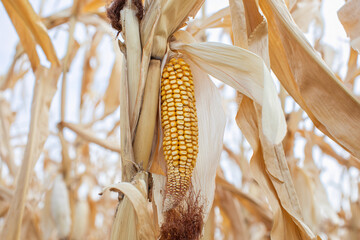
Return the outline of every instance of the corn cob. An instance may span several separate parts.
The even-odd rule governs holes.
[[[184,197],[190,185],[193,170],[195,166],[198,150],[198,122],[195,103],[194,87],[192,75],[189,67],[182,58],[177,59],[173,58],[165,65],[162,75],[161,88],[161,117],[163,132],[163,148],[165,159],[167,163],[167,192],[175,202],[171,203],[174,207]]]

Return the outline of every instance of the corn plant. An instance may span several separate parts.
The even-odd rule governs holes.
[[[148,239],[175,240],[248,239],[252,240],[277,239],[358,239],[360,234],[359,170],[360,166],[360,104],[357,83],[360,72],[358,64],[359,44],[360,1],[348,0],[337,10],[338,22],[345,29],[342,45],[346,47],[348,55],[325,43],[328,17],[321,12],[333,3],[328,0],[229,0],[224,6],[209,13],[212,6],[223,4],[218,1],[200,0],[76,0],[60,9],[54,8],[49,15],[43,13],[55,3],[50,0],[38,1],[39,9],[27,0],[2,0],[3,9],[18,38],[12,59],[6,59],[8,67],[0,76],[0,239],[102,239],[125,240]]]

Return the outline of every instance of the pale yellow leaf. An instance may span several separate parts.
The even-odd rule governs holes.
[[[360,145],[356,143],[360,142],[360,128],[357,126],[360,121],[360,102],[345,87],[335,76],[305,39],[302,33],[297,27],[293,21],[284,3],[279,0],[267,0],[259,2],[262,10],[267,18],[269,26],[269,37],[270,43],[269,48],[270,52],[271,66],[281,83],[287,91],[308,115],[318,129],[334,140],[357,157],[360,157]]]

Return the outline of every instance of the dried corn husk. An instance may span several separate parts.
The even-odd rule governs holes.
[[[154,35],[154,43],[152,51],[152,57],[158,59],[162,59],[166,52],[168,39],[174,32],[182,27],[189,17],[194,17],[202,5],[205,0],[185,0],[181,1],[175,0],[170,0],[166,1],[161,1],[161,11],[160,18],[156,27]],[[143,36],[149,36],[151,30],[149,27],[146,31],[149,33],[144,32]]]

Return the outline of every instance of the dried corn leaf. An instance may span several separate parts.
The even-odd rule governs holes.
[[[264,133],[269,140],[274,143],[280,143],[286,134],[286,123],[277,94],[276,89],[269,71],[260,57],[244,49],[238,47],[217,43],[193,43],[171,42],[171,48],[180,52],[190,59],[205,72],[220,80],[252,99],[256,102],[263,106],[262,119],[263,129]],[[178,34],[176,38],[185,38]]]
[[[264,205],[255,198],[252,197],[252,196],[245,193],[235,187],[229,183],[224,179],[218,176],[217,175],[216,181],[219,187],[220,185],[222,189],[223,189],[228,191],[232,193],[234,197],[236,197],[243,206],[256,218],[260,221],[263,222],[268,229],[271,229],[273,223],[272,216],[271,212],[267,209],[266,209]]]
[[[4,1],[2,2],[10,18],[18,34],[21,44],[28,56],[33,72],[35,72],[37,68],[40,64],[40,60],[37,54],[36,47],[36,43],[34,38],[31,33],[31,32],[24,23],[23,21],[24,21],[18,14],[11,3],[10,2],[12,1]]]
[[[20,22],[21,18],[21,22],[16,23],[16,25],[22,24],[27,27],[27,28],[34,38],[39,45],[40,45],[49,61],[56,66],[59,66],[60,64],[50,38],[47,33],[47,31],[39,16],[36,14],[28,0],[3,0],[2,2],[8,6],[12,6],[6,9],[15,15],[17,15]],[[30,57],[36,62],[32,62],[36,68],[36,64],[38,64],[37,60],[34,59],[36,54],[35,53],[35,49],[30,48],[33,50],[29,49]],[[29,38],[25,38],[23,44],[27,43],[34,44]],[[24,34],[29,32],[25,30]],[[24,29],[19,29],[19,31],[24,30]],[[21,36],[24,37],[22,33]]]
[[[230,221],[232,232],[235,236],[240,236],[245,238],[243,239],[249,239],[249,233],[247,228],[246,228],[244,212],[243,210],[236,199],[237,198],[233,198],[233,195],[229,192],[224,191],[224,189],[217,189],[217,193],[219,194],[219,207],[221,207],[225,214],[226,214]]]
[[[307,42],[301,32],[294,23],[284,3],[278,0],[267,0],[260,3],[261,8],[267,18],[269,25],[270,52],[271,66],[280,81],[287,91],[294,99],[307,113],[315,125],[323,132],[356,156],[360,158],[360,146],[356,143],[360,141],[360,130],[357,125],[360,120],[360,104],[356,99],[343,85],[335,76]]]
[[[281,144],[275,145],[268,141],[262,133],[261,126],[261,112],[259,106],[256,106],[249,98],[244,98],[241,103],[236,119],[237,123],[245,136],[251,145],[254,151],[250,164],[251,169],[254,177],[265,193],[268,199],[274,214],[274,224],[271,233],[271,237],[275,239],[314,239],[315,236],[302,220],[302,216],[300,208],[289,170],[286,161]]]
[[[360,9],[360,1],[358,0],[351,0],[346,2],[344,6],[338,11],[338,16],[346,31],[351,40],[350,44],[353,48],[359,52],[360,52],[360,19],[359,15]]]
[[[20,235],[20,228],[23,215],[27,192],[29,187],[32,171],[41,152],[48,134],[48,121],[50,104],[57,88],[57,82],[60,72],[60,68],[54,68],[48,69],[41,67],[39,67],[36,73],[36,81],[32,105],[31,112],[30,131],[28,137],[28,142],[26,146],[24,157],[17,182],[14,198],[7,217],[5,223],[1,236],[2,239],[19,239]]]
[[[154,135],[155,130],[157,121],[156,120],[158,112],[157,111],[159,99],[157,98],[159,97],[160,81],[159,80],[161,75],[160,68],[160,61],[154,59],[150,61],[149,70],[149,74],[146,83],[143,106],[141,112],[137,129],[134,141],[134,153],[135,161],[143,166],[146,171],[147,169],[153,143]]]

